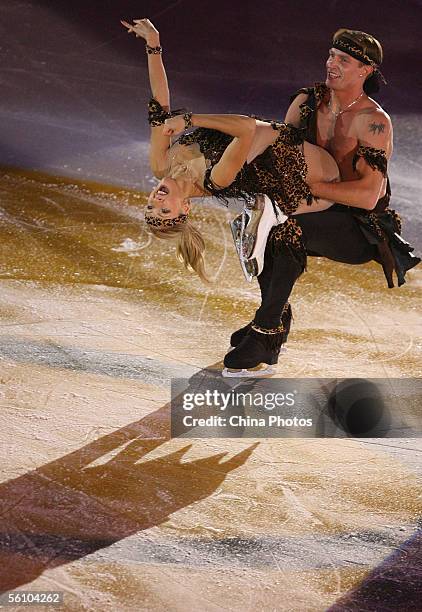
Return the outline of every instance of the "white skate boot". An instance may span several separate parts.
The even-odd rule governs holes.
[[[261,273],[264,266],[264,257],[265,249],[269,233],[273,227],[284,223],[287,218],[280,210],[277,217],[272,202],[266,195],[258,194],[255,199],[253,206],[244,208],[243,212],[230,223],[232,233],[236,249],[244,275],[247,281],[251,282],[253,278]]]

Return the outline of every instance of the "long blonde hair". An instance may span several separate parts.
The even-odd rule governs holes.
[[[204,254],[205,248],[205,243],[201,234],[188,219],[185,223],[179,223],[171,227],[161,228],[154,226],[149,226],[150,231],[156,238],[163,239],[179,238],[176,248],[176,256],[184,265],[186,269],[195,271],[204,283],[209,283],[210,281],[205,270]]]

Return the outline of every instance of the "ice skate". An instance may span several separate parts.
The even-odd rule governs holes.
[[[251,282],[253,278],[261,273],[264,266],[264,256],[267,240],[272,227],[283,223],[287,218],[280,210],[277,217],[271,200],[265,195],[260,194],[256,196],[254,204],[250,207],[245,207],[242,213],[230,223],[233,238],[243,272],[247,281]]]
[[[290,331],[292,318],[292,310],[290,304],[286,302],[281,316],[280,323],[283,326],[284,330],[282,333],[282,345],[286,343]],[[237,330],[231,334],[229,351],[238,346],[243,339],[249,332],[252,326],[252,321],[245,326]],[[286,347],[282,346],[280,351],[282,352],[286,351]]]
[[[250,216],[247,209],[245,208],[240,215],[230,222],[230,226],[234,243],[239,259],[242,271],[247,281],[251,283],[257,272],[251,266],[248,262],[246,253],[247,249],[244,240],[245,234],[245,230],[250,220]]]
[[[249,331],[240,342],[237,347],[228,352],[224,359],[224,368],[222,375],[226,377],[256,377],[274,374],[273,365],[277,364],[280,351],[282,345],[283,335],[282,331],[264,331],[262,333],[256,329],[263,329],[252,324]]]
[[[251,328],[251,322],[245,326],[235,331],[231,336],[230,341],[230,345],[229,350],[231,350],[239,345],[240,343],[250,330]]]

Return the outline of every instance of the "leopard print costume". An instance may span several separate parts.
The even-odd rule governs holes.
[[[302,149],[303,139],[300,131],[283,123],[272,121],[267,121],[279,134],[273,144],[269,146],[249,164],[245,163],[230,186],[221,188],[212,181],[211,176],[212,169],[220,159],[233,138],[216,130],[205,128],[198,128],[187,134],[182,135],[177,141],[180,145],[187,145],[198,144],[205,158],[207,166],[203,186],[208,193],[227,205],[229,198],[239,198],[249,202],[259,193],[265,193],[273,203],[278,205],[284,214],[289,215],[296,211],[300,203],[305,199],[309,206],[312,202],[312,195],[308,186],[305,181],[307,173],[307,167]],[[150,122],[154,127],[161,119],[162,123],[171,114],[164,111],[154,99],[150,104]]]
[[[208,193],[226,204],[229,198],[241,198],[248,201],[259,193],[265,193],[273,203],[278,205],[284,214],[290,215],[297,209],[302,200],[306,200],[309,206],[312,202],[312,195],[306,182],[307,168],[301,145],[303,141],[298,131],[283,123],[269,122],[274,130],[280,133],[273,144],[267,147],[265,151],[248,164],[244,164],[231,185],[221,188],[212,181],[211,174],[213,166],[218,162],[232,138],[228,136],[223,139],[218,131],[200,128],[188,135],[184,135],[179,139],[179,143],[186,144],[198,143],[208,163],[208,167],[204,181],[204,187]]]

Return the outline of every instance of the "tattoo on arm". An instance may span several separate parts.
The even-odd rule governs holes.
[[[377,124],[378,123],[371,123],[369,126],[369,131],[373,133],[374,134],[379,134],[383,133],[385,128],[385,124],[381,123]]]

